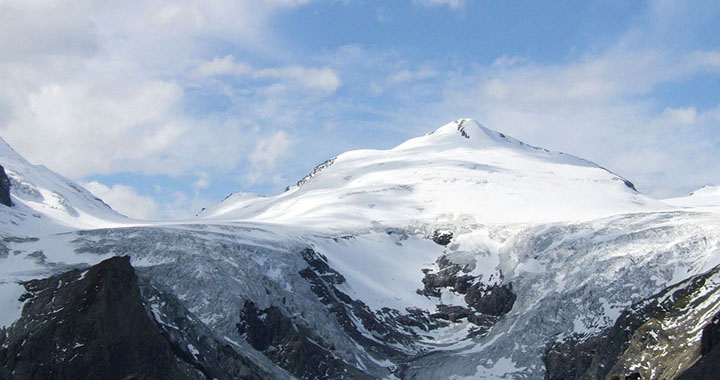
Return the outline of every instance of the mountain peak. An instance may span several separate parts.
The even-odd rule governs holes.
[[[428,135],[439,134],[437,135],[457,134],[468,139],[473,135],[486,134],[491,131],[479,123],[475,120],[470,118],[461,118],[442,126],[434,131],[429,133]]]
[[[473,119],[469,118],[461,118],[448,123],[425,135],[411,139],[399,145],[394,149],[398,150],[413,149],[432,146],[436,149],[452,149],[462,147],[485,148],[499,146],[515,147],[520,146],[529,146],[500,132],[490,129]]]
[[[459,119],[442,126],[429,134],[411,139],[389,150],[357,150],[344,153],[318,166],[294,188],[277,196],[251,199],[236,199],[232,197],[203,212],[202,217],[325,226],[354,225],[369,225],[376,222],[404,224],[419,221],[433,223],[450,220],[469,220],[482,223],[520,223],[588,219],[628,212],[653,210],[663,205],[636,192],[627,181],[595,164],[577,157],[532,146],[488,128],[472,119]]]

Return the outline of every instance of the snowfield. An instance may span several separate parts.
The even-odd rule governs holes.
[[[653,211],[668,208],[665,204],[638,193],[629,181],[593,163],[576,157],[531,146],[487,128],[470,119],[462,119],[443,126],[428,135],[412,139],[390,150],[363,150],[347,152],[329,161],[286,192],[274,197],[253,197],[246,194],[231,195],[224,201],[203,211],[200,216],[207,220],[247,220],[286,224],[314,225],[327,228],[338,225],[368,226],[374,222],[403,226],[419,221],[433,223],[461,221],[498,224],[547,222],[569,220],[587,220],[621,213]]]

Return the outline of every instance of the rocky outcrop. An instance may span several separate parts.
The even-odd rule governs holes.
[[[487,317],[500,317],[511,310],[517,297],[513,292],[512,284],[486,284],[482,282],[475,276],[470,275],[468,269],[450,261],[444,256],[436,260],[439,268],[436,273],[429,269],[424,270],[425,276],[422,281],[425,287],[417,293],[430,297],[441,297],[443,288],[464,296],[464,300],[468,307],[438,305],[438,313],[433,314],[434,317],[453,321],[467,317],[469,321],[484,326],[492,319]]]
[[[33,379],[120,379],[133,374],[141,374],[153,379],[171,378],[180,379],[204,379],[204,374],[189,363],[176,356],[170,343],[165,339],[144,307],[135,273],[127,257],[114,257],[98,264],[85,271],[75,270],[45,279],[29,281],[23,284],[27,291],[21,298],[26,301],[21,318],[12,325],[0,339],[0,378]]]
[[[689,368],[678,377],[678,380],[706,380],[717,379],[720,372],[720,313],[714,316],[711,322],[703,328],[701,339],[701,347],[700,352],[702,356]]]
[[[433,234],[432,239],[435,243],[443,246],[447,246],[452,240],[453,236],[453,232],[451,231],[435,230]]]
[[[309,329],[295,323],[277,307],[273,306],[261,310],[251,301],[247,301],[242,309],[241,322],[237,324],[238,331],[254,349],[262,352],[276,363],[301,379],[368,379],[372,378],[356,368],[335,357],[331,352],[332,348]]]
[[[260,379],[277,377],[267,372],[225,343],[218,343],[209,331],[187,311],[175,297],[158,289],[147,280],[138,278],[127,257],[113,257],[85,270],[77,269],[56,276],[24,283],[26,291],[20,299],[25,302],[21,318],[6,330],[0,331],[0,379],[192,379]]]
[[[0,204],[10,207],[13,206],[10,193],[11,181],[7,175],[3,166],[0,165]]]
[[[708,322],[703,319],[715,315],[720,308],[720,266],[710,271],[669,287],[654,295],[631,306],[618,317],[614,325],[598,334],[590,336],[576,334],[549,345],[544,356],[547,380],[580,379],[632,378],[637,375],[642,379],[716,379],[716,375],[708,375],[706,364],[714,368],[720,353],[717,345],[720,334],[715,323],[710,323],[703,332],[705,343],[702,349],[693,339],[698,324],[703,325]],[[695,362],[703,351],[708,351],[692,368],[685,370]]]
[[[336,156],[325,161],[318,165],[308,174],[299,180],[295,185],[296,188],[300,188],[311,179],[320,173],[320,172],[329,167],[334,163],[337,158]],[[291,188],[289,185],[285,190],[287,193]]]
[[[428,315],[414,311],[408,311],[407,315],[387,308],[376,314],[366,305],[361,301],[353,299],[341,291],[336,286],[345,282],[344,277],[328,265],[326,258],[311,249],[305,249],[300,253],[308,266],[299,272],[300,276],[310,283],[311,290],[327,308],[347,334],[367,351],[380,357],[400,360],[405,359],[405,354],[396,346],[404,346],[410,348],[416,345],[415,340],[416,336],[411,326],[424,325],[423,317]],[[366,335],[363,331],[369,332],[371,336]]]

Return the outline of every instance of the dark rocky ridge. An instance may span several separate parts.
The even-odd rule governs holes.
[[[707,351],[706,355],[691,368],[683,372],[681,371],[697,359],[685,346],[687,342],[676,337],[674,332],[664,332],[659,321],[681,315],[697,308],[719,289],[714,289],[707,293],[701,292],[707,281],[720,272],[720,265],[705,273],[671,286],[652,296],[631,306],[620,314],[614,325],[598,334],[590,336],[576,335],[571,336],[562,341],[549,343],[543,359],[546,366],[545,380],[628,378],[635,376],[642,378],[650,378],[645,368],[638,368],[638,364],[649,362],[645,355],[652,357],[652,353],[648,351],[648,346],[659,342],[663,335],[668,335],[666,344],[672,349],[666,355],[653,362],[652,372],[669,373],[668,377],[662,376],[657,378],[673,378],[680,372],[678,379],[717,379],[717,372],[711,372],[710,368],[719,369],[720,350],[718,346],[720,333],[716,324],[712,323],[703,330],[703,352]],[[685,323],[697,323],[691,319]]]
[[[511,310],[517,297],[513,292],[512,284],[485,284],[478,278],[469,274],[469,269],[452,262],[443,256],[437,260],[439,270],[435,273],[429,269],[424,270],[425,276],[422,281],[424,285],[424,289],[416,291],[420,294],[430,297],[440,297],[442,288],[448,289],[456,293],[464,295],[464,300],[468,307],[438,305],[438,313],[433,314],[433,317],[454,321],[467,317],[470,322],[489,329],[497,319]],[[446,236],[441,240],[448,243],[452,237],[452,233],[440,234],[436,233],[434,237],[439,236]]]
[[[678,377],[678,380],[712,380],[717,379],[720,374],[720,313],[714,316],[711,322],[703,330],[701,340],[701,357],[689,368]]]
[[[11,186],[11,181],[7,175],[3,166],[0,164],[0,204],[2,204],[9,207],[13,206],[11,198],[10,190]]]
[[[238,333],[242,335],[254,349],[262,352],[277,364],[302,379],[368,379],[372,378],[360,370],[333,356],[332,349],[309,329],[295,323],[278,308],[274,306],[261,310],[251,301],[247,301],[242,309],[241,322],[237,324]]]
[[[273,377],[226,344],[217,343],[210,335],[171,294],[161,291],[145,280],[138,278],[127,257],[113,257],[85,270],[77,269],[44,279],[29,281],[23,284],[27,291],[20,299],[26,301],[21,318],[6,330],[0,330],[0,379],[122,379],[131,375],[145,376],[150,379],[264,379]],[[159,308],[168,321],[157,320],[149,309],[149,303],[145,300],[156,301],[163,306]]]
[[[205,379],[203,373],[174,354],[170,343],[163,336],[144,308],[136,275],[127,257],[114,257],[98,264],[85,271],[75,270],[45,279],[29,281],[23,284],[27,291],[22,298],[26,300],[21,317],[0,338],[0,377],[7,379],[120,379],[132,374],[142,374],[154,379],[170,378],[181,379]]]

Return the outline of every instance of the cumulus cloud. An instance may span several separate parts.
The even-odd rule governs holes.
[[[635,181],[640,189],[658,197],[663,197],[685,193],[702,184],[720,181],[720,165],[717,160],[720,137],[717,133],[717,108],[701,112],[691,104],[685,107],[664,107],[654,104],[647,96],[659,87],[692,78],[708,69],[707,64],[690,67],[684,63],[703,57],[713,57],[716,51],[688,52],[677,57],[657,51],[613,51],[594,56],[588,56],[560,65],[541,65],[527,59],[507,60],[461,73],[444,71],[438,80],[442,82],[439,99],[413,99],[403,109],[394,111],[399,122],[419,126],[412,134],[418,134],[432,126],[459,116],[471,115],[489,127],[497,129],[535,145],[574,154],[590,159]],[[416,93],[421,91],[406,86],[397,91]],[[705,170],[695,171],[686,169],[696,167],[701,161]]]
[[[309,2],[288,0],[260,1],[255,0],[169,3],[155,0],[146,2],[112,3],[80,1],[70,9],[54,2],[0,1],[0,74],[4,78],[0,91],[0,131],[8,142],[31,161],[41,163],[69,177],[80,179],[88,175],[124,172],[178,176],[206,169],[229,170],[236,168],[247,160],[247,152],[254,148],[254,127],[271,119],[293,124],[314,100],[313,96],[333,93],[341,84],[338,74],[330,68],[293,65],[256,66],[237,61],[230,55],[202,60],[208,53],[208,41],[233,41],[233,47],[263,52],[273,47],[267,40],[272,36],[266,22],[274,14]],[[212,112],[193,112],[193,105],[204,102],[205,94],[221,97],[235,110],[218,115]],[[227,74],[241,79],[229,84],[214,77]]]
[[[140,219],[150,219],[156,216],[158,209],[156,202],[152,197],[145,196],[138,194],[134,188],[120,184],[116,184],[110,187],[96,181],[83,183],[88,190],[96,196],[102,199],[115,210],[131,218]]]
[[[305,0],[190,0],[172,4],[161,0],[118,2],[76,1],[71,8],[53,1],[0,0],[0,78],[0,134],[30,160],[77,179],[92,174],[132,173],[157,174],[188,178],[187,193],[167,191],[154,195],[156,216],[187,216],[201,207],[200,192],[218,183],[217,174],[245,180],[237,187],[267,183],[274,189],[284,188],[286,176],[307,172],[314,164],[347,149],[366,147],[384,148],[461,116],[470,116],[527,142],[587,157],[636,181],[639,187],[661,197],[690,191],[692,186],[720,180],[719,105],[661,104],[652,95],[658,88],[720,71],[720,50],[686,48],[679,29],[695,27],[696,12],[706,13],[701,6],[669,1],[651,2],[646,16],[639,17],[625,34],[590,53],[550,63],[534,61],[531,57],[501,56],[489,64],[442,57],[422,63],[404,59],[399,51],[369,51],[358,44],[320,53],[289,52],[277,41],[269,20],[280,12],[310,2]],[[464,9],[464,0],[413,0],[418,6]],[[301,137],[307,155],[294,160],[286,159]],[[106,187],[105,194],[131,194],[133,189]]]
[[[96,196],[100,198],[118,212],[131,218],[140,220],[163,219],[178,220],[191,218],[204,207],[212,202],[197,195],[189,195],[182,191],[165,189],[161,187],[156,188],[155,193],[147,195],[140,194],[134,187],[123,184],[116,184],[109,187],[98,181],[83,182],[83,186]],[[192,185],[203,187],[208,183],[199,183],[206,180],[200,174],[198,180]]]
[[[249,161],[251,166],[250,170],[246,176],[246,180],[250,183],[255,183],[264,176],[271,178],[271,182],[281,182],[282,178],[276,171],[279,162],[290,155],[293,141],[288,134],[281,130],[267,136],[259,139],[256,144],[254,149],[248,156]]]
[[[210,61],[201,63],[194,72],[196,76],[211,76],[230,75],[243,79],[270,80],[276,83],[284,83],[298,85],[306,89],[329,93],[335,92],[341,84],[338,74],[333,70],[327,67],[321,68],[305,67],[296,65],[281,67],[256,69],[246,63],[240,62],[236,62],[232,55],[228,55],[222,58],[215,58]]]

